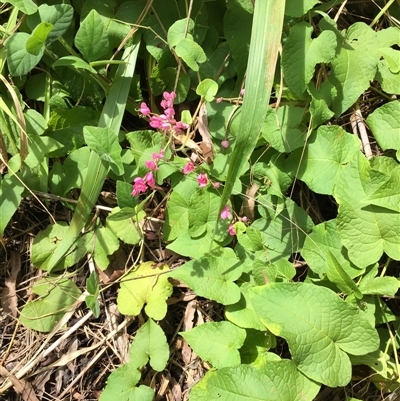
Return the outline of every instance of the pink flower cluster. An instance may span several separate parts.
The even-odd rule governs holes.
[[[232,214],[229,205],[226,205],[220,214],[221,219],[226,220],[232,220]],[[236,235],[235,221],[232,221],[229,226],[228,229],[229,234],[232,236]],[[239,218],[239,221],[245,222],[247,221],[247,217],[245,216],[241,217],[243,218]]]
[[[146,103],[142,102],[140,106],[139,111],[142,115],[146,116],[150,116],[150,126],[154,128],[162,131],[167,132],[171,130],[178,134],[183,134],[183,131],[189,128],[189,125],[180,121],[175,121],[175,111],[173,107],[173,103],[176,96],[175,92],[167,93],[169,92],[163,92],[163,99],[160,104],[164,111],[164,113],[159,115],[151,113],[149,108]]]
[[[164,156],[164,150],[161,149],[158,153],[152,153],[152,159],[145,161],[145,165],[150,171],[146,173],[144,177],[138,177],[134,179],[133,189],[132,194],[133,196],[137,196],[147,191],[148,187],[154,188],[156,184],[155,178],[153,172],[154,171],[158,170],[158,163]]]

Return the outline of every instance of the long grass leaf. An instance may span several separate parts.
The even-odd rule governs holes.
[[[242,166],[250,159],[265,119],[269,102],[281,40],[285,4],[285,0],[270,0],[266,1],[258,0],[255,4],[248,63],[246,75],[245,92],[242,109],[240,124],[236,141],[228,171],[227,178],[222,196],[220,205],[221,209],[226,205]]]
[[[89,161],[88,169],[70,226],[66,236],[55,251],[46,262],[45,267],[50,272],[64,256],[67,252],[71,251],[73,246],[87,222],[91,212],[97,200],[103,184],[108,172],[108,165],[93,151],[91,151]],[[102,112],[99,122],[99,127],[110,127],[116,135],[118,135],[124,113],[130,87],[136,64],[140,41],[140,34],[136,33],[133,44],[126,49],[122,59],[127,64],[121,64],[118,68],[104,106]]]

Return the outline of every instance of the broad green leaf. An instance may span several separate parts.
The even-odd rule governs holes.
[[[31,0],[10,0],[6,2],[11,4],[17,8],[25,14],[29,15],[35,13],[37,9],[37,5]],[[4,3],[4,1],[1,2]]]
[[[78,49],[86,60],[91,61],[98,60],[108,52],[109,46],[107,31],[102,19],[96,10],[94,9],[90,11],[90,12],[82,22],[75,36],[75,44]]]
[[[266,331],[264,325],[263,331],[251,329],[246,329],[246,338],[244,343],[240,350],[241,360],[243,364],[250,364],[258,368],[266,363],[269,363],[271,357],[277,359],[275,360],[280,360],[279,356],[268,351],[272,348],[276,348],[276,340],[275,336],[271,333]]]
[[[358,158],[351,161],[345,170],[341,174],[337,180],[334,195],[339,206],[339,211],[337,219],[337,224],[342,243],[348,250],[348,256],[353,263],[360,267],[365,267],[378,261],[384,252],[394,259],[400,259],[400,222],[399,213],[384,206],[378,206],[371,204],[370,196],[379,193],[381,187],[390,181],[390,176],[376,170],[371,169],[370,165],[366,158],[360,153]],[[384,201],[391,205],[391,197]],[[388,184],[388,189],[394,184]],[[395,177],[400,174],[394,174]]]
[[[296,274],[296,271],[292,263],[290,263],[286,258],[280,258],[272,263],[268,263],[262,260],[258,259],[254,260],[252,272],[254,280],[258,285],[262,285],[269,282],[287,282],[292,280]]]
[[[349,28],[343,41],[338,43],[338,47],[336,56],[332,61],[332,70],[327,79],[337,88],[337,96],[333,101],[333,110],[336,116],[340,115],[356,102],[360,95],[369,87],[370,83],[374,78],[377,68],[377,64],[380,58],[374,45],[378,43],[376,39],[376,34],[366,23],[357,22]]]
[[[94,231],[94,242],[89,244],[89,247],[94,249],[89,249],[96,263],[96,266],[102,270],[106,270],[108,267],[110,262],[108,256],[112,255],[120,246],[119,241],[114,233],[110,228],[106,227],[100,227]]]
[[[327,63],[331,62],[335,55],[336,44],[336,35],[331,31],[325,30],[315,39],[310,38],[313,32],[313,27],[309,24],[305,22],[300,22],[292,27],[288,37],[283,47],[282,56],[282,65],[285,81],[289,88],[297,97],[301,99],[314,73],[315,67],[318,63]]]
[[[68,279],[55,277],[47,277],[36,282],[31,290],[41,298],[28,302],[21,311],[20,318],[21,323],[30,328],[42,332],[50,332],[62,317],[66,313],[79,297],[81,293],[75,283]]]
[[[27,43],[30,38],[29,34],[22,32],[18,32],[11,35],[4,43],[7,50],[7,62],[10,73],[14,76],[21,76],[26,74],[34,68],[38,63],[41,59],[45,50],[43,46],[40,51],[36,56],[27,52],[26,47]]]
[[[313,8],[315,4],[320,3],[320,1],[318,0],[307,0],[301,1],[301,2],[288,0],[286,3],[285,11],[285,15],[297,18],[302,16],[306,14],[309,10]]]
[[[46,263],[48,259],[60,245],[60,244],[68,235],[69,225],[65,222],[61,221],[55,224],[50,224],[46,229],[39,232],[34,239],[31,249],[31,261],[34,266],[39,269],[50,271]],[[69,254],[51,269],[55,271],[65,269],[74,265],[86,254],[86,238],[81,236],[77,241]]]
[[[216,228],[216,231],[213,231],[215,227],[215,222],[218,218],[219,212],[220,196],[215,190],[198,188],[190,198],[188,207],[189,227],[189,233],[191,237],[195,238],[207,233],[211,235],[213,233],[215,241],[222,242],[229,236],[228,229],[230,223],[229,219],[224,220],[220,219]]]
[[[227,306],[225,312],[226,318],[231,322],[240,327],[245,328],[250,328],[262,331],[265,331],[265,326],[262,322],[259,316],[257,315],[252,306],[250,296],[249,297],[251,286],[249,285],[245,285],[243,284],[240,288],[241,294],[241,298],[237,303]]]
[[[214,81],[212,79],[206,78],[206,79],[199,83],[199,84],[196,89],[196,93],[203,98],[208,102],[209,102],[213,101],[215,96],[218,91],[218,84]]]
[[[78,57],[72,56],[66,56],[59,59],[55,62],[53,63],[53,67],[60,67],[65,66],[72,67],[76,69],[82,69],[87,70],[94,74],[97,74],[97,71],[93,68],[87,63],[85,61]]]
[[[143,387],[150,390],[152,398],[154,394],[152,390],[145,386],[136,387],[136,385],[139,381],[141,376],[139,369],[131,367],[128,363],[113,370],[108,378],[106,387],[100,397],[100,401],[116,401],[114,400],[124,401],[135,400],[140,388]]]
[[[42,22],[36,26],[26,44],[26,51],[34,56],[38,56],[42,51],[43,46],[44,46],[49,35],[53,28],[52,24],[46,22]]]
[[[182,234],[170,244],[166,248],[180,255],[196,259],[202,258],[203,256],[211,251],[221,249],[221,245],[214,241],[210,234],[206,234],[200,237],[192,238],[188,233]],[[229,242],[231,240],[228,238]]]
[[[185,18],[177,21],[172,24],[168,30],[167,41],[170,47],[174,47],[178,45],[178,44],[182,39],[187,38],[193,41],[193,37],[190,33],[193,31],[194,25],[194,20]]]
[[[368,117],[366,121],[379,145],[384,150],[391,149],[400,150],[400,100],[396,100],[385,104],[375,110]]]
[[[178,44],[175,48],[176,54],[194,71],[199,71],[199,64],[204,63],[207,59],[205,54],[202,48],[194,41],[188,38],[183,38],[185,39],[180,40]]]
[[[327,271],[327,275],[329,279],[329,281],[337,285],[339,289],[348,295],[354,295],[358,299],[362,299],[362,294],[356,285],[338,262],[333,253],[329,251],[329,256],[330,256],[327,260],[328,267]]]
[[[292,153],[287,162],[289,170],[294,174],[298,173],[298,178],[303,181],[315,192],[325,194],[332,194],[335,183],[342,170],[346,168],[346,164],[355,157],[359,152],[359,139],[355,136],[348,133],[338,126],[321,126],[317,131],[312,133],[306,146],[305,150],[299,149]]]
[[[121,209],[117,207],[112,210],[112,211],[107,218],[107,225],[116,236],[126,243],[133,245],[138,244],[142,238],[142,234],[140,230],[139,225],[140,221],[145,217],[145,213],[143,211],[139,212],[132,208],[126,207]]]
[[[254,5],[250,0],[240,1],[242,0],[233,0],[226,3],[227,10],[224,16],[224,24],[223,24],[225,36],[235,62],[235,67],[240,80],[244,76],[246,69],[248,58],[252,24]]]
[[[224,368],[217,370],[209,371],[202,380],[193,387],[190,394],[190,401],[202,401],[206,400],[211,401],[312,401],[319,391],[320,386],[303,375],[296,369],[296,365],[291,361],[285,360],[279,361],[270,361],[260,370],[251,365],[242,365],[235,367]]]
[[[73,14],[74,10],[72,6],[68,4],[57,4],[53,5],[41,4],[35,14],[29,16],[27,19],[28,26],[33,30],[36,26],[43,22],[49,23],[53,25],[53,29],[49,34],[47,38],[47,42],[52,42],[60,38],[67,30],[71,23],[73,19]]]
[[[272,147],[280,152],[288,153],[294,151],[293,150],[303,146],[305,138],[305,128],[300,125],[304,115],[304,108],[292,106],[288,105],[275,109],[269,108],[267,114],[262,130],[262,135],[265,139]]]
[[[25,188],[21,182],[17,179],[15,175],[7,174],[0,182],[0,239],[2,239],[6,227],[14,214],[17,210],[20,204],[22,198],[22,194]]]
[[[242,275],[243,268],[231,248],[224,248],[206,255],[199,259],[190,261],[175,269],[169,276],[180,280],[187,284],[197,295],[214,300],[224,305],[234,304],[240,300],[240,289],[234,282]]]
[[[137,332],[131,345],[129,353],[131,359],[129,363],[131,367],[141,368],[149,362],[151,367],[155,370],[159,372],[163,371],[167,364],[169,357],[169,346],[166,337],[162,328],[151,319],[149,319]]]
[[[220,369],[224,367],[236,366],[240,364],[240,355],[238,350],[243,344],[246,337],[246,331],[227,321],[219,322],[208,322],[200,325],[188,331],[179,333],[189,344],[196,354],[201,358],[211,363],[214,368]]]
[[[313,272],[322,277],[327,274],[328,266],[327,261],[329,258],[329,253],[334,254],[344,271],[352,278],[354,278],[362,274],[363,270],[359,268],[347,259],[347,251],[343,246],[338,232],[336,219],[316,225],[313,229],[312,233],[307,236],[305,240],[302,255]]]
[[[337,89],[328,81],[324,81],[321,85],[317,91],[312,81],[308,86],[308,91],[311,96],[310,111],[311,116],[312,128],[316,128],[333,117],[334,113],[330,108],[332,101],[337,95]]]
[[[167,310],[167,306],[166,301],[171,294],[173,289],[168,280],[168,275],[166,273],[169,269],[168,265],[164,265],[153,269],[154,262],[146,262],[141,264],[132,272],[125,276],[118,294],[117,301],[119,311],[123,314],[137,316],[145,305],[145,311],[148,316],[156,320],[160,320],[165,317]]]
[[[189,225],[189,199],[183,197],[177,192],[173,191],[168,201],[168,205],[165,223],[164,238],[167,240],[171,241],[177,238],[181,234],[183,234],[187,232]]]
[[[86,144],[93,150],[97,152],[100,158],[106,161],[110,164],[111,170],[118,176],[123,174],[123,169],[121,155],[122,149],[118,141],[118,138],[110,128],[106,127],[103,128],[86,126],[83,130],[83,133]]]
[[[138,202],[138,201],[137,197],[133,197],[132,194],[133,187],[132,184],[122,181],[117,181],[116,184],[116,194],[118,205],[121,209],[125,207],[135,208],[137,206]]]
[[[259,206],[258,210],[263,217],[256,220],[252,223],[252,227],[261,233],[262,241],[264,247],[268,255],[268,259],[271,263],[283,257],[288,257],[293,253],[298,252],[302,249],[307,233],[311,232],[313,226],[313,222],[306,212],[290,199],[286,198],[285,203],[285,207],[279,215],[275,216],[274,210],[269,207],[270,201],[267,196],[258,196]]]
[[[374,266],[366,275],[364,275],[359,285],[359,290],[364,294],[377,295],[381,295],[394,296],[399,288],[400,286],[400,281],[394,277],[384,276],[386,277],[376,277],[378,273],[378,267]]]
[[[374,327],[372,327],[362,312],[342,300],[332,291],[326,288],[304,283],[273,283],[265,286],[253,288],[252,305],[270,331],[275,335],[285,338],[288,343],[293,360],[299,370],[311,379],[331,387],[347,385],[351,379],[351,365],[348,353],[354,355],[363,355],[378,349],[379,343],[379,337]]]
[[[351,356],[352,365],[361,365],[368,366],[381,375],[386,378],[388,377],[388,362],[391,360],[388,354],[379,350],[368,354],[360,356]]]

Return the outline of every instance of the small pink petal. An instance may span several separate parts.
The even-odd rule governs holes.
[[[220,188],[220,185],[222,185],[218,182],[214,182],[213,185],[214,188],[216,189]]]
[[[133,189],[132,194],[133,196],[137,196],[141,193],[146,192],[147,188],[147,186],[145,182],[142,177],[138,177],[134,179]]]
[[[146,162],[145,160],[145,165],[148,169],[153,171],[158,170],[158,167],[154,160],[147,160]]]
[[[224,98],[220,97],[216,99],[216,103],[221,103],[223,99]]]
[[[208,178],[207,174],[199,174],[197,177],[197,181],[199,185],[200,188],[207,186],[208,182]]]
[[[245,92],[245,89],[241,89],[240,94],[240,96],[243,96]]]
[[[220,215],[221,219],[225,220],[228,219],[232,219],[232,214],[231,214],[229,205],[226,205],[224,209],[222,210]]]
[[[142,115],[147,116],[151,115],[150,114],[150,110],[146,103],[144,102],[143,101],[140,105],[139,111]]]
[[[149,186],[150,187],[152,188],[156,185],[154,176],[152,172],[149,172],[145,175],[144,180]]]
[[[247,216],[243,216],[241,219],[242,222],[246,222],[248,220]]]
[[[188,174],[194,171],[195,167],[195,166],[192,162],[188,162],[183,168],[182,173],[184,174]]]
[[[221,146],[226,149],[229,147],[229,142],[228,140],[224,140],[221,142]]]
[[[236,235],[236,231],[234,227],[234,224],[230,224],[228,228],[228,231],[231,236],[235,236]]]

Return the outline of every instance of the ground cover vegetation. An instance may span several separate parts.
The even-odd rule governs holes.
[[[400,208],[400,1],[190,0],[15,0],[1,3],[0,94],[0,400],[161,400],[220,401],[395,400],[400,398],[399,326]]]

